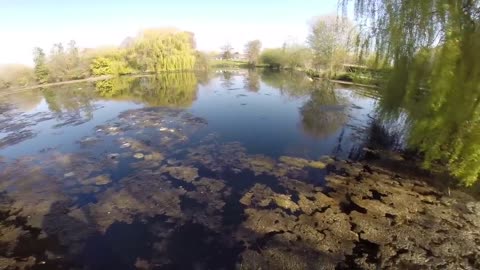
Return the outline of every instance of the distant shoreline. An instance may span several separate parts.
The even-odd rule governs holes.
[[[68,84],[73,84],[83,82],[91,82],[108,79],[109,79],[115,76],[112,75],[104,75],[100,76],[90,77],[84,79],[72,80],[65,81],[52,83],[41,84],[23,87],[0,89],[0,97],[6,96],[12,94],[13,94],[24,91],[29,90],[45,87],[56,86]]]
[[[117,77],[137,77],[154,76],[155,74],[151,72],[146,72],[142,73],[138,73],[119,75],[105,75],[90,77],[82,79],[64,81],[52,83],[40,84],[22,87],[6,88],[0,89],[0,97],[6,96],[12,94],[17,93],[28,90],[31,90],[44,87],[57,86],[62,85],[79,83],[84,82],[92,82],[109,79]],[[171,72],[179,72],[179,71],[168,71]],[[180,71],[181,72],[185,71]]]
[[[0,97],[2,97],[21,92],[35,89],[45,87],[64,85],[85,82],[92,82],[109,79],[115,77],[115,75],[104,75],[100,76],[90,77],[83,79],[71,80],[59,82],[42,84],[35,85],[23,87],[0,89]],[[359,84],[357,83],[339,80],[330,80],[330,81],[341,84],[352,85],[363,87],[374,88],[378,88],[378,86],[374,85]],[[148,76],[153,74],[147,73],[143,74],[132,74],[126,76]]]
[[[330,81],[336,83],[348,85],[352,85],[357,86],[371,88],[380,88],[376,85],[362,84],[346,81],[339,80],[335,80],[331,79]]]

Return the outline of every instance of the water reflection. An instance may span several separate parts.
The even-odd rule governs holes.
[[[249,69],[248,72],[245,77],[244,82],[244,88],[252,92],[258,92],[260,88],[260,73],[255,70],[253,70]]]
[[[262,74],[262,81],[266,84],[277,89],[281,92],[286,94],[292,97],[296,97],[309,95],[314,88],[314,84],[310,78],[306,74],[302,72],[290,71],[292,72],[274,72],[266,70]]]
[[[127,77],[115,78],[103,81],[96,82],[95,86],[100,96],[105,98],[125,100],[132,100],[144,103],[150,106],[186,107],[190,106],[196,98],[197,84],[197,78],[194,73],[167,73],[152,76],[136,78],[132,77]]]
[[[300,109],[302,117],[302,129],[308,134],[316,138],[325,138],[336,132],[344,126],[348,119],[347,111],[348,99],[335,91],[335,84],[327,81],[322,81],[320,82],[316,82],[315,88],[312,92],[308,101]]]
[[[268,153],[274,156],[279,156],[285,153],[305,155],[313,157],[333,153],[346,156],[352,145],[360,143],[353,136],[341,142],[343,151],[338,152],[338,136],[343,136],[342,126],[353,125],[358,127],[359,123],[348,123],[354,119],[349,116],[348,104],[353,100],[358,103],[363,96],[346,96],[337,85],[311,81],[305,74],[298,72],[271,72],[264,70],[246,70],[244,71],[224,71],[217,73],[166,73],[156,76],[134,77],[122,77],[88,83],[55,87],[30,92],[7,99],[7,103],[13,104],[20,113],[24,104],[30,103],[35,115],[20,114],[26,119],[31,119],[24,134],[13,141],[10,136],[2,145],[19,143],[33,138],[38,134],[49,132],[56,134],[63,133],[68,140],[69,129],[47,131],[46,124],[53,118],[57,119],[51,125],[52,129],[85,124],[97,125],[109,118],[115,117],[118,112],[137,106],[145,106],[185,108],[207,119],[212,132],[217,132],[226,140],[238,140],[245,144],[250,151],[258,153]],[[41,124],[39,131],[33,132],[34,126]],[[81,127],[83,135],[87,132],[86,127]],[[32,145],[41,145],[45,142],[37,143],[31,141]],[[366,110],[372,110],[371,105],[367,105]],[[9,153],[14,153],[16,149],[9,149]],[[74,145],[64,141],[65,146]],[[48,144],[47,148],[55,146]]]
[[[231,87],[234,86],[233,78],[234,74],[232,71],[222,71],[220,77],[221,84],[222,88],[227,89],[233,88]]]
[[[21,91],[21,92],[8,96],[9,103],[14,103],[19,110],[22,111],[26,112],[34,110],[40,103],[43,99],[42,94],[38,91]]]
[[[89,121],[93,118],[93,112],[98,109],[98,105],[95,102],[96,96],[89,84],[84,86],[64,87],[53,89],[44,89],[42,93],[45,101],[48,105],[49,111],[53,113],[55,117],[64,121],[64,123],[59,123],[58,126],[69,124],[73,124],[77,125]]]

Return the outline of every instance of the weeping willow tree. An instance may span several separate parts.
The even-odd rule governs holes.
[[[194,73],[182,72],[184,73],[163,73],[152,76],[136,78],[128,77],[118,77],[107,80],[96,82],[97,93],[101,96],[105,98],[120,100],[132,100],[144,103],[150,106],[181,107],[187,107],[191,105],[196,98],[197,84],[197,80]]]
[[[195,65],[195,54],[193,36],[190,32],[182,32],[170,29],[149,29],[151,30],[146,30],[139,34],[133,45],[133,52],[139,69],[143,71],[152,71],[156,73],[164,71],[185,70],[193,70]]]
[[[435,161],[446,165],[451,174],[461,179],[465,185],[471,185],[479,179],[480,171],[480,0],[341,0],[345,12],[349,2],[354,2],[355,13],[362,30],[357,42],[360,56],[375,51],[378,64],[391,67],[384,90],[383,108],[387,110],[400,105],[406,109],[411,121],[409,144],[424,153],[424,166],[429,169]]]

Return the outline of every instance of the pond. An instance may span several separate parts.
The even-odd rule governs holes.
[[[303,74],[285,74],[264,72],[261,80],[259,73],[238,71],[218,74],[212,78],[197,78],[195,74],[165,74],[160,78],[150,77],[122,78],[105,81],[24,92],[6,97],[6,103],[17,109],[11,111],[15,116],[4,114],[12,126],[4,125],[0,138],[0,155],[6,158],[16,158],[23,155],[38,154],[40,150],[51,149],[65,153],[81,151],[81,145],[77,144],[91,135],[95,127],[113,119],[123,112],[136,109],[156,107],[176,108],[200,118],[208,122],[190,141],[209,135],[218,137],[219,142],[240,142],[250,154],[264,154],[275,158],[285,154],[313,158],[317,158],[323,155],[335,155],[341,157],[346,157],[363,143],[362,132],[358,132],[366,126],[376,102],[373,97],[338,85],[317,82],[313,83]]]
[[[404,148],[406,121],[402,115],[378,124],[380,96],[376,90],[344,86],[324,81],[312,81],[302,73],[237,70],[203,74],[185,73],[168,73],[157,76],[124,77],[24,91],[2,96],[0,100],[0,236],[0,268],[17,269],[339,269],[382,267],[402,264],[406,266],[439,265],[472,266],[478,251],[480,219],[478,213],[480,206],[458,190],[458,198],[446,197],[443,192],[421,181],[356,161],[365,156],[365,149],[374,142],[386,148],[396,150]],[[463,215],[456,215],[455,205],[463,205]],[[461,247],[453,244],[463,238]],[[391,230],[398,231],[397,236],[392,237]]]

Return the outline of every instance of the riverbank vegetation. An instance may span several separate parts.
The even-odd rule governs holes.
[[[195,50],[196,45],[193,33],[181,31],[174,29],[148,29],[141,32],[134,38],[128,38],[118,47],[87,49],[80,49],[74,41],[70,41],[66,47],[61,43],[54,44],[50,52],[46,53],[44,49],[36,47],[33,54],[34,69],[19,65],[3,67],[0,71],[0,88],[21,87],[38,84],[67,81],[86,78],[91,76],[112,75],[116,76],[128,74],[147,73],[157,73],[166,71],[191,70],[198,68],[204,69],[208,64],[202,54]],[[200,59],[201,66],[195,66],[196,59]]]
[[[444,167],[452,175],[466,185],[471,185],[476,182],[480,176],[480,123],[478,119],[480,112],[480,53],[477,49],[480,45],[480,4],[475,1],[462,1],[432,0],[416,2],[373,0],[343,0],[344,14],[339,17],[320,17],[312,21],[304,57],[297,57],[296,52],[288,47],[264,50],[260,59],[274,69],[297,69],[306,70],[311,77],[324,77],[361,84],[376,85],[380,90],[381,114],[377,117],[395,119],[406,112],[408,116],[407,126],[409,130],[407,138],[407,148],[416,152],[422,159],[424,168]],[[347,5],[353,2],[355,7],[356,25],[346,19]]]
[[[359,28],[350,20],[343,16],[328,15],[313,18],[309,24],[309,35],[304,43],[286,43],[280,48],[273,48],[264,50],[260,57],[261,61],[268,67],[272,69],[291,69],[305,71],[311,78],[325,78],[344,81],[359,84],[377,85],[381,79],[378,73],[382,73],[384,68],[389,65],[382,66],[374,65],[375,60],[372,52],[365,52],[362,57],[358,57],[357,42]]]
[[[236,51],[228,42],[220,48],[220,53],[197,51],[194,33],[172,29],[159,28],[143,30],[136,37],[128,37],[117,47],[88,48],[80,49],[74,41],[70,41],[65,47],[62,43],[54,44],[48,53],[42,48],[35,48],[33,54],[34,65],[33,70],[26,66],[8,66],[8,72],[0,72],[0,88],[19,87],[87,78],[93,76],[110,75],[115,76],[131,74],[157,73],[166,71],[222,69],[227,68],[249,68],[264,67],[278,70],[283,69],[293,69],[306,71],[313,77],[324,77],[335,78],[345,72],[344,64],[358,64],[353,49],[353,41],[356,29],[352,22],[346,19],[334,16],[323,16],[312,19],[310,25],[310,33],[306,42],[285,42],[281,48],[262,48],[261,40],[251,40],[246,43],[242,52]],[[353,82],[360,76],[353,76]]]
[[[4,88],[28,86],[32,82],[34,81],[34,75],[33,70],[29,67],[24,65],[18,64],[11,64],[7,65],[0,66],[0,89]]]
[[[353,1],[343,0],[344,7],[351,2],[355,2],[355,13],[360,25],[365,26],[359,30],[359,43],[360,53],[374,51],[379,65],[392,65],[382,88],[382,113],[393,118],[406,110],[410,121],[410,130],[408,138],[409,147],[418,150],[423,157],[425,168],[429,169],[438,164],[442,164],[454,176],[462,180],[464,184],[470,185],[477,181],[480,175],[480,124],[479,120],[480,110],[480,51],[480,4],[476,1],[451,1],[445,0],[401,1],[357,0]]]
[[[309,59],[311,55],[310,52],[306,46],[298,44],[283,44],[285,45],[281,48],[265,49],[261,56],[262,62],[272,69],[304,69],[308,67],[308,63],[307,59]]]
[[[130,74],[158,73],[166,71],[205,70],[213,69],[246,68],[264,67],[278,70],[283,69],[292,69],[308,71],[312,77],[329,77],[333,78],[344,72],[343,64],[356,63],[351,43],[355,31],[352,23],[345,19],[339,19],[334,16],[325,16],[312,19],[310,26],[310,34],[306,42],[285,42],[281,48],[262,48],[262,43],[259,39],[246,42],[242,52],[237,51],[228,43],[221,47],[221,53],[197,51],[194,33],[166,28],[149,29],[142,31],[135,37],[128,37],[117,47],[88,48],[80,49],[74,41],[70,41],[65,47],[62,43],[54,44],[48,53],[42,48],[35,48],[33,54],[34,69],[24,66],[8,66],[8,72],[0,72],[0,88],[23,87],[32,85],[67,81],[86,78],[93,76],[111,75],[116,76]]]

